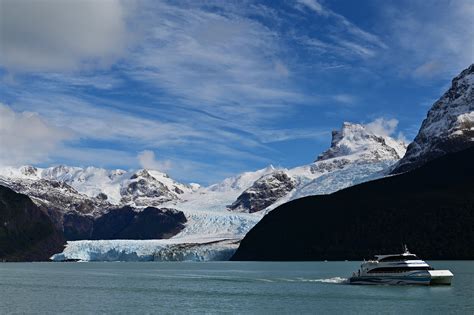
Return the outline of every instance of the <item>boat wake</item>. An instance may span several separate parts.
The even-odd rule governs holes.
[[[337,277],[331,277],[333,278],[317,279],[299,279],[300,281],[307,282],[330,283],[328,284],[344,284],[348,283],[348,279],[347,278]]]

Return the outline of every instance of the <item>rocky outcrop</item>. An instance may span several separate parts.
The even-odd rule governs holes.
[[[178,186],[169,187],[154,177],[146,170],[141,170],[131,176],[129,180],[125,182],[120,191],[122,197],[121,202],[123,204],[134,204],[140,206],[152,205],[156,206],[165,202],[179,199],[178,195],[184,193]]]
[[[61,231],[58,230],[46,212],[34,204],[30,198],[25,195],[16,193],[12,190],[4,186],[0,186],[0,260],[13,261],[44,261],[49,259],[49,257],[55,253],[62,251],[65,243]]]
[[[450,88],[432,107],[429,111],[426,118],[423,122],[418,134],[409,146],[405,155],[395,167],[392,173],[399,173],[411,170],[418,167],[435,158],[451,152],[456,152],[465,149],[474,145],[474,63],[452,80],[452,84]]]
[[[249,188],[242,193],[232,205],[228,206],[229,210],[253,213],[264,209],[272,204],[295,188],[296,184],[295,180],[291,178],[283,171],[275,171],[275,172],[264,176],[259,179]]]

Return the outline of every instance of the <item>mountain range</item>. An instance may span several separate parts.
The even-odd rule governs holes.
[[[0,170],[0,184],[27,195],[39,206],[47,211],[52,220],[68,241],[128,239],[132,240],[173,238],[179,244],[205,244],[209,241],[215,243],[233,240],[237,242],[267,213],[280,204],[305,195],[328,193],[362,182],[383,176],[403,155],[406,145],[387,136],[377,135],[364,125],[344,123],[341,130],[334,131],[331,147],[312,163],[291,169],[268,167],[257,171],[244,173],[208,187],[201,187],[196,184],[181,184],[160,171],[143,169],[135,171],[109,170],[91,167],[85,168],[62,166],[43,168],[25,166],[18,168],[4,168]],[[141,229],[156,230],[162,233],[136,233]],[[155,214],[146,220],[141,219],[145,212]],[[236,248],[236,242],[228,245]],[[73,241],[67,246],[74,246]]]
[[[30,197],[34,204],[47,214],[57,231],[61,232],[69,242],[61,259],[75,259],[90,260],[96,257],[107,260],[118,248],[124,248],[126,257],[147,257],[151,259],[180,259],[184,257],[200,260],[212,257],[228,258],[237,247],[240,240],[267,214],[279,206],[296,199],[312,195],[329,194],[348,187],[389,175],[412,170],[444,154],[468,148],[472,144],[473,120],[473,65],[453,80],[451,88],[433,105],[416,138],[407,148],[405,143],[375,132],[368,125],[344,123],[340,130],[333,131],[330,148],[319,155],[313,163],[291,169],[268,167],[257,171],[244,173],[208,187],[202,187],[196,184],[181,184],[160,171],[144,169],[132,171],[110,170],[92,167],[85,168],[62,166],[39,168],[28,166],[17,168],[7,167],[0,169],[0,184]],[[209,254],[214,250],[225,252],[225,256]],[[130,240],[125,247],[117,238]],[[153,244],[142,240],[157,239]],[[295,219],[301,216],[295,208]],[[135,250],[142,251],[140,256]]]

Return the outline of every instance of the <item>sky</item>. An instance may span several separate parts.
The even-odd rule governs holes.
[[[45,167],[59,164],[129,169],[144,168],[158,169],[181,181],[209,184],[238,173],[263,168],[270,164],[287,168],[310,163],[330,145],[332,129],[338,129],[346,121],[372,126],[380,133],[409,141],[413,139],[429,108],[449,86],[452,78],[474,61],[474,2],[469,0],[443,1],[415,0],[379,1],[308,0],[270,1],[152,1],[141,0],[67,1],[0,0],[0,166],[16,166],[30,164]]]

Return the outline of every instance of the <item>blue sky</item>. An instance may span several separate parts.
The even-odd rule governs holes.
[[[1,0],[0,5],[0,148],[0,165],[31,164],[45,166],[62,163],[71,165],[129,169],[143,167],[160,169],[178,180],[208,184],[240,172],[264,167],[269,164],[288,167],[309,163],[330,144],[330,130],[339,128],[344,121],[367,123],[377,121],[381,132],[410,140],[414,137],[431,104],[447,89],[453,76],[473,62],[474,6],[472,1],[314,1],[139,1],[19,1]]]

